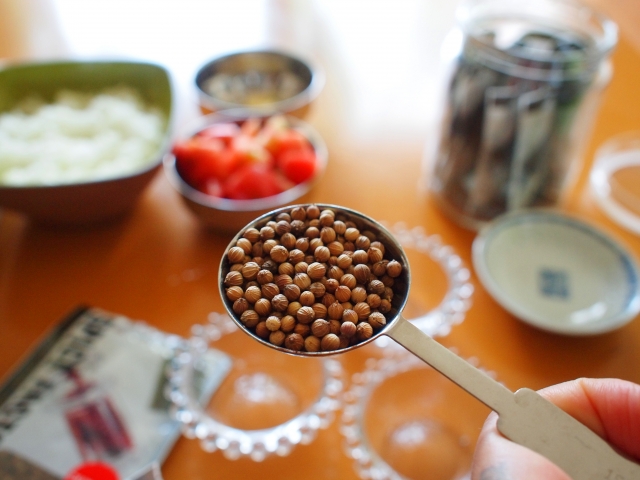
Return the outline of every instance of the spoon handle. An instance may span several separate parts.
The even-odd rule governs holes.
[[[520,389],[515,394],[495,380],[431,338],[406,319],[401,317],[384,333],[499,414],[498,429],[505,437],[546,457],[560,467],[575,480],[640,480],[640,466],[621,456],[599,436],[558,407],[530,389]]]

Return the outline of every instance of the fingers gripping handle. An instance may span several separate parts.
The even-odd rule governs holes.
[[[561,468],[575,480],[640,480],[640,466],[621,456],[607,443],[600,437],[584,425],[531,389],[520,389],[514,394],[515,401],[512,407],[499,412],[498,429],[506,437],[515,442],[539,453],[553,462]]]
[[[575,480],[640,480],[640,466],[619,455],[600,437],[568,414],[530,389],[521,389],[514,393],[431,338],[410,322],[401,317],[386,334],[499,414],[498,427],[501,433],[511,440],[543,455],[564,470]]]

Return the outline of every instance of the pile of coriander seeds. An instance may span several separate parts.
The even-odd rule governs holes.
[[[229,308],[246,328],[271,344],[291,350],[313,352],[338,350],[362,342],[386,325],[388,319],[395,315],[397,300],[406,295],[406,283],[402,279],[403,268],[401,262],[389,257],[385,247],[371,230],[360,230],[346,212],[311,205],[292,207],[277,214],[262,227],[245,229],[226,253],[222,269],[225,299]]]

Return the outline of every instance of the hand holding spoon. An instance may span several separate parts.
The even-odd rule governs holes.
[[[227,300],[225,280],[232,266],[226,254],[220,266],[219,275],[220,292],[229,315],[239,327],[259,342],[284,353],[303,356],[319,356],[343,353],[368,343],[383,335],[388,336],[499,414],[498,428],[505,437],[548,458],[576,480],[625,480],[640,479],[640,466],[620,455],[598,435],[531,389],[520,389],[514,393],[431,338],[403,317],[401,313],[407,301],[411,280],[408,260],[401,246],[382,225],[360,213],[346,208],[330,205],[318,205],[319,208],[341,214],[364,230],[375,233],[376,237],[385,247],[386,257],[400,262],[403,269],[398,282],[400,289],[394,297],[393,311],[388,314],[386,325],[371,336],[358,343],[335,350],[323,351],[308,351],[292,350],[265,340],[248,328]],[[259,230],[280,214],[292,212],[293,207],[285,207],[262,216],[243,229],[230,243],[227,251],[234,247],[249,228]]]

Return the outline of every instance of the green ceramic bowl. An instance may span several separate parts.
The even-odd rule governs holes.
[[[10,65],[0,71],[0,114],[9,111],[25,98],[35,94],[47,101],[52,101],[56,92],[65,89],[81,92],[96,93],[106,88],[123,85],[136,90],[147,106],[159,109],[165,118],[164,138],[157,152],[138,170],[125,176],[103,180],[69,184],[38,186],[14,186],[0,185],[0,207],[24,213],[37,223],[60,225],[79,225],[96,223],[116,219],[125,215],[133,208],[141,193],[159,170],[163,155],[169,150],[173,100],[172,89],[169,74],[163,67],[149,63],[122,61],[65,61],[63,62],[33,63]]]

